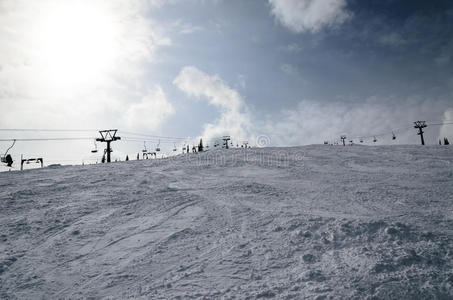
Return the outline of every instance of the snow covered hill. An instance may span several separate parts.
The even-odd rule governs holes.
[[[159,160],[133,161],[100,165],[37,169],[21,172],[0,172],[0,298],[144,298],[244,298],[331,299],[451,299],[453,295],[453,148],[440,146],[406,146],[350,147],[318,145],[294,148],[280,148],[219,150]]]

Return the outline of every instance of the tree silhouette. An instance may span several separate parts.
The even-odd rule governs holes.
[[[198,150],[199,152],[203,152],[203,147],[204,149],[202,139],[201,137],[200,140],[198,147]]]

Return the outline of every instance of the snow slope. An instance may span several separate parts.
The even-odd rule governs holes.
[[[154,298],[265,298],[272,297],[294,299],[451,299],[453,295],[453,148],[437,146],[404,146],[350,147],[317,145],[307,147],[220,150],[159,160],[133,161],[100,165],[37,169],[21,172],[0,172],[0,298]]]

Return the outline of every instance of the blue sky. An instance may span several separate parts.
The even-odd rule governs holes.
[[[101,1],[44,1],[34,2],[17,0],[0,2],[0,102],[5,113],[0,120],[0,128],[118,128],[124,131],[179,137],[204,137],[207,141],[228,133],[237,141],[248,140],[256,145],[258,137],[266,135],[271,146],[289,146],[334,141],[343,133],[353,137],[384,134],[378,143],[418,143],[418,138],[410,127],[414,120],[426,120],[435,123],[453,119],[453,72],[452,64],[453,42],[453,4],[449,1],[360,1],[356,0],[182,1]],[[427,130],[427,142],[434,143],[442,136],[453,138],[452,126],[429,126]],[[118,155],[136,152],[142,142],[118,145]],[[84,153],[92,141],[72,144],[71,158]],[[35,153],[52,151],[43,143],[34,143],[22,148]],[[28,133],[1,132],[2,138],[32,136]],[[399,133],[396,141],[391,140],[391,131]],[[42,137],[49,133],[32,133]]]

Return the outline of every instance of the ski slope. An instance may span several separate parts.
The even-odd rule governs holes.
[[[0,173],[0,299],[100,298],[185,299],[241,298],[331,299],[451,299],[453,295],[453,148],[444,146],[356,146],[350,147],[315,145],[306,147],[219,150],[158,160],[134,161],[97,165],[50,168]]]

